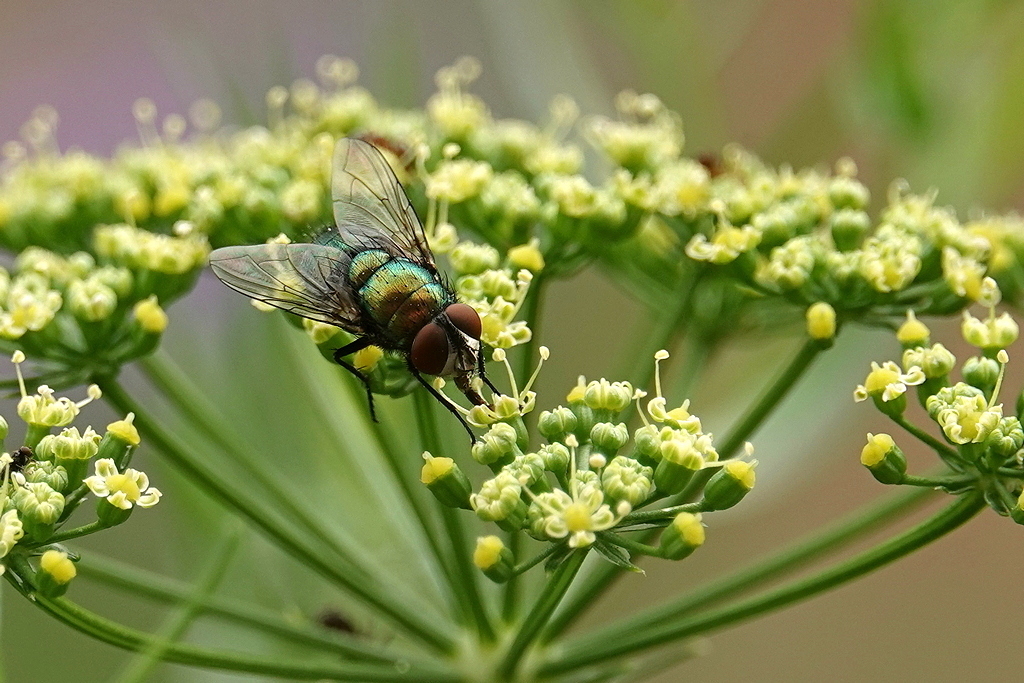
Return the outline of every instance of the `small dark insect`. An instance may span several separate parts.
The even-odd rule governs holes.
[[[717,154],[708,152],[697,155],[697,160],[708,172],[711,178],[715,178],[723,174],[725,170],[722,158]]]
[[[495,389],[486,377],[480,339],[482,322],[473,308],[461,301],[437,269],[422,227],[405,192],[382,153],[367,141],[344,138],[337,143],[334,153],[332,187],[335,226],[324,229],[310,243],[272,244],[227,247],[215,250],[210,257],[211,268],[222,282],[243,294],[299,316],[340,327],[360,338],[334,351],[335,360],[364,383],[372,417],[376,420],[369,380],[343,357],[372,345],[405,356],[409,371],[430,393],[457,417],[475,441],[474,433],[459,413],[422,375],[451,376],[459,390],[475,405],[488,404],[473,385],[476,377]]]
[[[11,452],[12,461],[10,468],[10,472],[21,472],[34,458],[34,454],[31,448],[26,446],[22,446]]]
[[[340,632],[353,634],[357,632],[353,624],[341,613],[334,609],[326,608],[320,612],[316,618],[317,623],[326,628]]]
[[[415,159],[410,153],[410,149],[402,143],[390,138],[370,132],[357,135],[357,139],[361,140],[380,149],[386,150],[394,156],[406,171],[413,171]]]

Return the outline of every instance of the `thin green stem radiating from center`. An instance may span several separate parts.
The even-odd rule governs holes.
[[[182,637],[201,612],[202,604],[214,591],[223,578],[238,547],[240,539],[240,528],[235,528],[226,535],[215,550],[194,587],[180,604],[177,610],[169,616],[163,625],[155,635],[155,640],[135,657],[117,679],[117,683],[144,683],[159,664],[169,646]],[[237,526],[237,520],[231,520]]]
[[[114,380],[99,382],[105,398],[120,411],[136,413],[135,423],[146,439],[189,479],[201,487],[215,500],[238,512],[260,529],[284,550],[332,582],[356,594],[409,633],[435,649],[445,652],[454,651],[454,641],[438,628],[439,624],[427,620],[389,587],[382,586],[375,578],[339,559],[324,555],[319,547],[314,548],[299,531],[268,511],[261,501],[221,477],[209,467],[200,453],[193,452],[162,426]]]
[[[497,680],[511,681],[527,648],[536,641],[543,628],[572,583],[587,554],[585,550],[576,550],[557,568],[547,580],[531,611],[528,613],[498,667]]]
[[[756,401],[732,427],[723,441],[718,444],[717,449],[721,458],[725,459],[733,457],[773,410],[779,405],[784,397],[824,349],[820,341],[809,339],[802,346],[789,364]]]
[[[541,668],[542,675],[556,675],[618,657],[635,653],[670,642],[718,629],[807,598],[857,578],[904,556],[961,526],[985,507],[984,498],[975,492],[962,497],[933,517],[903,533],[850,559],[811,576],[720,609],[676,620],[644,620],[643,624],[633,622],[629,631],[615,629],[620,637],[614,637],[606,631],[586,635],[567,645],[558,657]]]
[[[453,584],[454,595],[460,603],[461,611],[472,619],[481,638],[485,641],[494,641],[494,631],[480,593],[475,569],[471,563],[471,555],[460,516],[460,511],[447,507],[441,507],[442,518],[452,549],[452,563],[457,579]],[[444,452],[437,426],[433,400],[424,390],[418,390],[412,393],[417,423],[424,448],[436,455]]]

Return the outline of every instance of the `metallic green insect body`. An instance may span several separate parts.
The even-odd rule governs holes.
[[[410,260],[390,257],[382,250],[368,250],[353,257],[349,271],[349,281],[357,290],[360,302],[364,309],[396,343],[400,344],[421,329],[450,303],[450,294],[425,268]]]
[[[486,405],[475,384],[478,377],[490,386],[484,372],[480,338],[481,322],[476,310],[460,301],[438,271],[419,221],[388,162],[373,145],[358,139],[341,139],[335,148],[332,188],[336,224],[317,235],[311,243],[277,244],[227,247],[213,251],[209,259],[214,273],[228,286],[248,296],[303,317],[340,327],[360,337],[334,352],[335,360],[363,381],[373,413],[373,400],[367,378],[343,358],[370,345],[404,355],[411,373],[470,429],[452,405],[421,377],[421,373],[453,377],[457,386],[473,404]]]

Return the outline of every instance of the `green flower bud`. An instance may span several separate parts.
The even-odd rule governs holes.
[[[539,449],[538,454],[544,461],[545,469],[556,474],[566,474],[568,467],[570,455],[568,448],[561,443],[555,443],[543,446]]]
[[[96,322],[107,319],[117,307],[117,295],[112,288],[98,281],[91,279],[85,280],[75,280],[70,283],[67,292],[67,302],[70,310],[75,317],[86,322]]]
[[[838,250],[842,252],[852,251],[859,246],[870,229],[871,223],[870,218],[865,211],[851,209],[840,209],[832,214],[830,221],[832,238]]]
[[[500,258],[498,251],[489,245],[482,245],[469,242],[461,242],[452,249],[449,255],[449,261],[454,269],[461,275],[476,275],[488,270],[498,269]]]
[[[1024,525],[1024,492],[1022,492],[1015,505],[1009,511],[1010,516],[1016,523]]]
[[[0,449],[3,449],[3,444],[8,434],[9,430],[9,426],[6,420],[3,416],[0,416]]]
[[[112,527],[124,523],[132,514],[134,507],[124,508],[118,506],[112,503],[105,498],[101,498],[97,500],[96,509],[98,521],[103,527]]]
[[[710,478],[704,490],[703,508],[709,510],[721,510],[730,508],[737,504],[753,487],[755,483],[755,474],[754,470],[757,464],[756,460],[748,462],[736,460],[728,462]]]
[[[497,583],[504,583],[512,577],[514,572],[514,558],[512,554],[499,537],[492,535],[478,538],[473,555],[473,562],[488,578]]]
[[[828,190],[829,200],[836,209],[849,209],[860,210],[866,207],[870,198],[870,193],[866,186],[853,178],[842,176],[832,178]]]
[[[955,365],[956,359],[954,355],[939,342],[930,347],[924,346],[918,346],[905,349],[902,358],[903,366],[907,368],[914,366],[920,367],[926,378],[931,379],[946,377]]]
[[[890,435],[884,433],[875,435],[868,433],[867,442],[861,453],[861,463],[866,466],[875,478],[883,484],[898,484],[902,482],[906,473],[907,464],[904,455]]]
[[[48,435],[43,441],[49,440],[46,446],[46,450],[51,453],[55,462],[64,467],[67,472],[69,481],[69,488],[74,488],[81,484],[88,470],[89,462],[98,452],[98,447],[101,437],[90,428],[87,428],[84,434],[79,433],[78,429],[74,427],[64,428],[58,435]]]
[[[543,456],[538,453],[528,453],[516,456],[513,461],[504,467],[503,471],[513,475],[523,487],[529,488],[535,492],[552,490],[545,476],[546,462]]]
[[[961,329],[962,335],[967,342],[992,354],[999,349],[1004,349],[1011,345],[1017,338],[1019,334],[1019,326],[1008,313],[983,321],[975,318],[965,311]]]
[[[575,431],[577,427],[577,417],[570,409],[563,406],[558,406],[552,411],[543,411],[538,418],[538,431],[550,442],[563,441],[566,435]]]
[[[444,506],[455,508],[472,509],[469,502],[471,487],[469,480],[452,458],[440,457],[434,457],[426,451],[423,455],[425,462],[421,471],[421,481]]]
[[[615,414],[625,409],[632,401],[634,390],[628,382],[609,382],[603,379],[589,383],[584,391],[583,402],[594,411],[599,411],[605,414]]]
[[[654,425],[646,425],[637,429],[634,433],[634,457],[643,464],[649,466],[654,467],[661,458],[661,449],[662,439],[658,427]]]
[[[472,457],[481,464],[490,466],[495,465],[499,466],[511,462],[514,456],[520,453],[517,443],[517,434],[515,428],[506,423],[495,423],[471,448]]]
[[[602,488],[606,497],[613,503],[625,500],[633,509],[648,498],[653,487],[654,471],[651,467],[644,466],[634,459],[621,456],[617,456],[607,465],[601,473]]]
[[[771,206],[766,212],[754,215],[750,224],[760,233],[761,237],[760,245],[765,249],[782,244],[792,237],[795,233],[799,219],[792,206],[785,204]]]
[[[688,556],[703,544],[705,540],[705,533],[700,514],[682,512],[677,515],[661,534],[659,545],[662,556],[671,560],[681,560]]]
[[[67,472],[65,468],[53,462],[42,460],[35,460],[23,469],[22,473],[26,481],[32,483],[44,483],[50,486],[54,490],[63,493],[69,489],[69,480]]]
[[[1000,373],[1000,365],[995,359],[984,357],[970,357],[964,364],[962,370],[963,381],[979,389],[987,395],[993,390]]]
[[[503,529],[513,531],[522,528],[529,508],[522,499],[522,486],[513,474],[501,471],[497,476],[485,482],[479,492],[470,495],[470,503],[473,509],[482,520],[495,522]]]
[[[18,511],[14,509],[9,509],[0,516],[0,558],[7,555],[24,535],[24,526],[18,515]]]
[[[705,463],[704,459],[694,446],[694,439],[683,432],[675,438],[662,442],[661,447],[662,458],[658,463],[654,473],[654,482],[658,490],[664,493],[673,494],[680,492],[691,480],[694,474],[702,469]]]
[[[594,425],[589,435],[594,449],[607,457],[613,457],[618,450],[629,441],[629,432],[624,423],[613,424],[608,422],[601,422]]]
[[[72,422],[78,414],[79,408],[75,403],[65,397],[54,399],[52,390],[45,385],[39,387],[37,394],[24,396],[20,400],[17,407],[18,416],[25,422],[31,426],[50,428],[66,426]]]
[[[985,447],[997,457],[997,466],[1002,464],[1017,454],[1024,445],[1024,431],[1019,420],[1015,417],[1003,417],[985,440]]]
[[[44,542],[53,534],[54,527],[64,510],[65,498],[48,484],[43,482],[33,482],[17,488],[11,497],[11,502],[17,511],[22,523],[25,534],[32,540],[36,542]]]
[[[60,597],[66,592],[71,581],[77,574],[76,568],[66,552],[52,549],[44,552],[40,558],[39,569],[36,575],[36,589],[42,595],[48,598]]]

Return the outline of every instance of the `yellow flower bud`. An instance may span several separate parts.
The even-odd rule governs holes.
[[[535,273],[543,269],[545,264],[543,256],[539,248],[539,242],[535,237],[527,244],[511,248],[508,252],[508,258],[511,264],[517,268],[524,268]]]
[[[810,337],[817,340],[828,340],[834,337],[836,330],[836,313],[833,307],[827,303],[823,302],[817,302],[808,308],[806,314],[807,330]]]
[[[166,328],[168,324],[168,316],[158,302],[156,295],[152,295],[138,302],[134,307],[133,311],[135,316],[143,330],[150,334],[161,334]]]
[[[929,328],[923,323],[918,320],[912,310],[908,310],[907,315],[907,319],[900,327],[897,332],[897,340],[905,347],[927,345],[931,334]]]
[[[49,574],[59,583],[65,584],[72,580],[78,574],[75,566],[66,553],[58,550],[47,550],[42,555],[40,561],[40,569]]]

